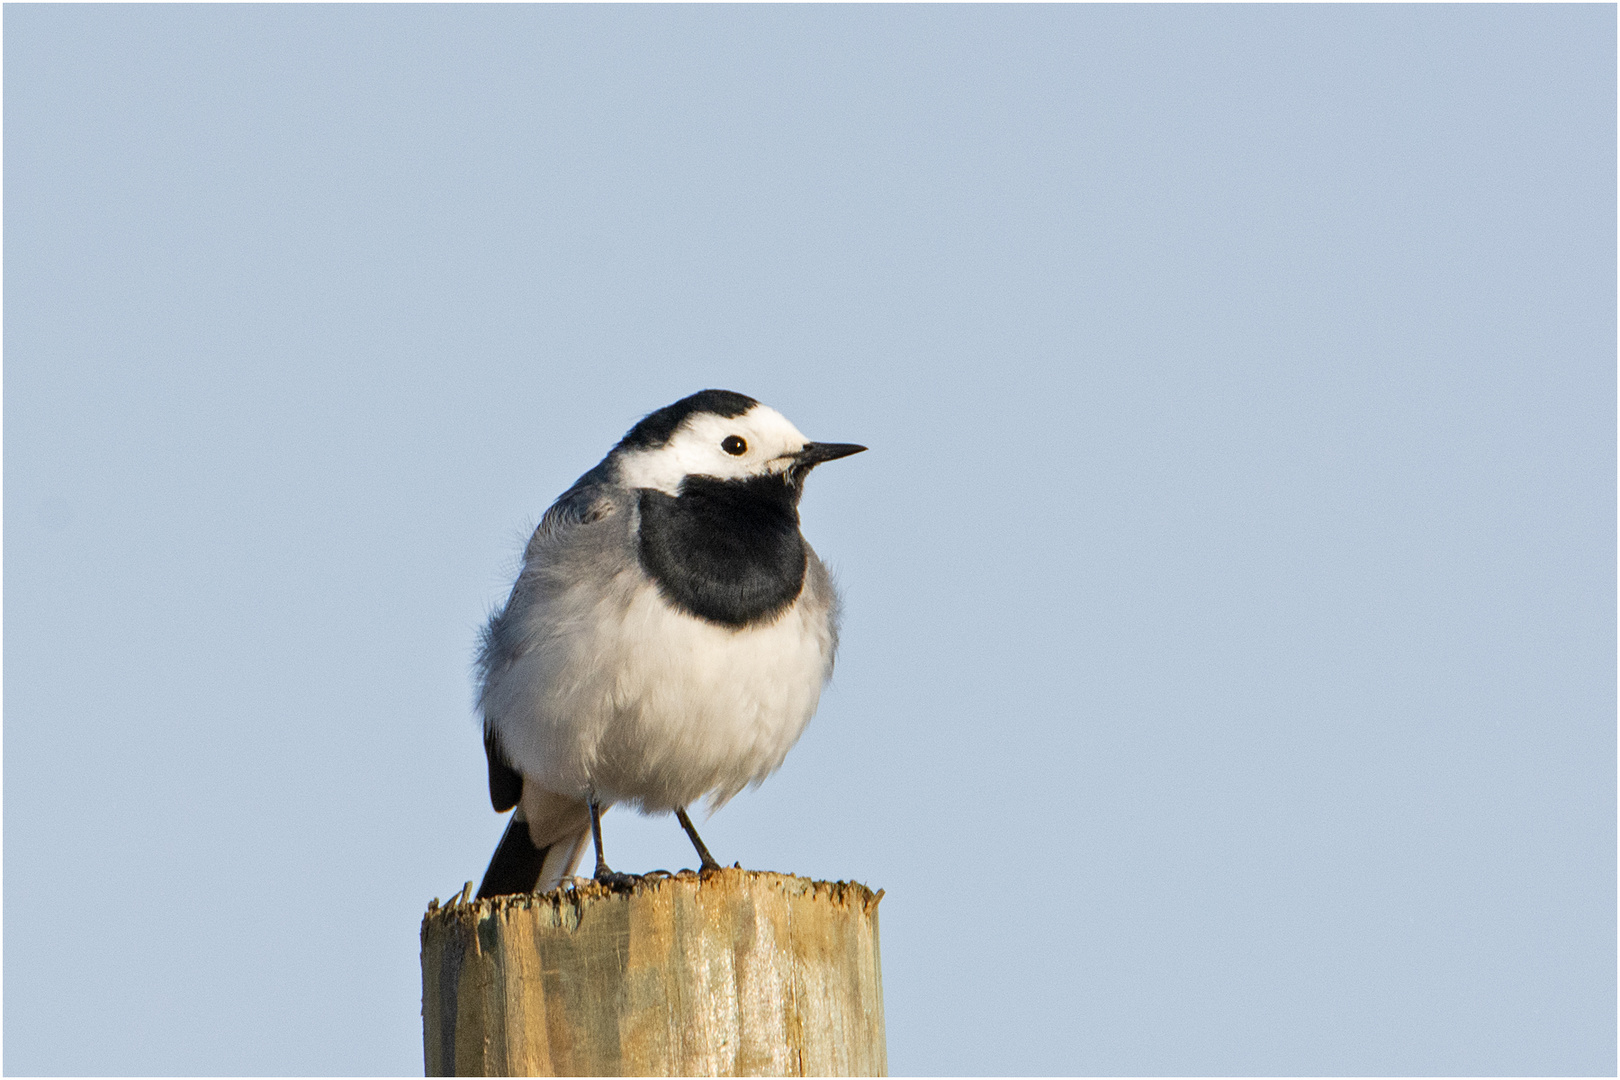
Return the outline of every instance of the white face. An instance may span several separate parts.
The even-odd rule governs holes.
[[[728,420],[709,413],[690,415],[663,448],[628,452],[620,460],[620,481],[628,487],[657,489],[673,495],[677,494],[682,479],[692,474],[725,479],[737,479],[786,471],[793,463],[793,457],[810,441],[777,411],[759,403],[742,415]]]

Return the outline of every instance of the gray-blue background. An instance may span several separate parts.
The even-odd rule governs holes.
[[[810,435],[874,448],[813,477],[804,524],[848,591],[843,657],[819,716],[778,777],[717,815],[705,835],[723,860],[880,885],[890,1059],[894,1072],[1313,1073],[1613,1073],[1615,1062],[1615,8],[1021,8],[9,7],[5,10],[5,1044],[8,1072],[409,1072],[421,1068],[416,929],[425,904],[480,874],[502,824],[488,808],[468,677],[476,627],[508,583],[526,526],[642,413],[706,385],[740,389],[777,406]],[[678,827],[616,811],[607,818],[609,851],[624,870],[690,864]]]

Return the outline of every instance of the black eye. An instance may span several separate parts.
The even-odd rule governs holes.
[[[747,443],[743,438],[733,435],[725,438],[721,444],[721,448],[727,453],[734,456],[741,456],[747,452]]]

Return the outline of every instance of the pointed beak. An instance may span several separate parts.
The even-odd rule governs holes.
[[[867,447],[855,444],[809,442],[795,456],[795,467],[807,470],[821,463],[845,457],[865,451]]]

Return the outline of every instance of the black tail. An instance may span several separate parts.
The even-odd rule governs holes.
[[[514,813],[487,869],[477,894],[477,898],[533,892],[538,884],[547,850],[535,847],[531,840],[528,825],[520,813]]]

